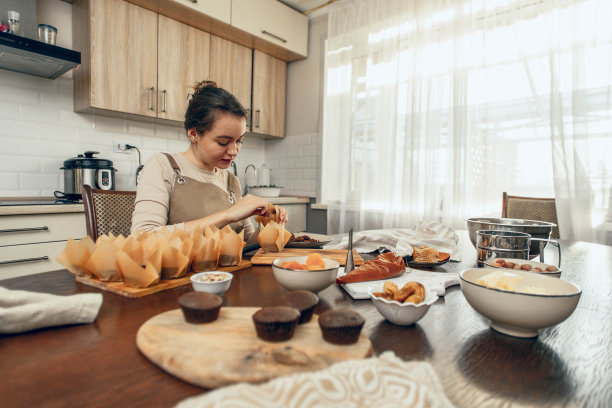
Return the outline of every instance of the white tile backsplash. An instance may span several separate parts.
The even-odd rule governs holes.
[[[63,176],[60,168],[65,160],[89,150],[101,152],[98,156],[112,161],[117,170],[115,185],[118,190],[135,190],[135,174],[138,163],[138,153],[134,150],[124,153],[117,153],[112,149],[116,143],[131,144],[139,148],[143,165],[154,153],[184,151],[188,146],[184,128],[82,113],[72,112],[72,97],[73,81],[69,75],[53,80],[45,79],[0,69],[0,93],[6,96],[0,104],[0,197],[23,196],[51,196],[55,190],[63,189]],[[238,176],[244,188],[245,184],[245,169],[250,163],[259,169],[264,162],[271,170],[271,183],[283,186],[282,195],[316,196],[317,145],[319,138],[317,134],[288,135],[283,139],[263,139],[246,134],[241,151],[236,160]]]

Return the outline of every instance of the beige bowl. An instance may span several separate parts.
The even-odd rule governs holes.
[[[291,290],[308,290],[313,292],[317,292],[322,290],[334,283],[338,273],[339,265],[337,261],[327,258],[323,258],[325,265],[325,269],[321,270],[299,270],[283,268],[280,265],[285,262],[295,261],[301,264],[305,264],[307,256],[295,256],[289,257],[279,258],[273,261],[272,266],[274,277],[284,288]]]
[[[479,313],[490,320],[490,324],[493,329],[505,334],[517,337],[536,337],[539,329],[555,325],[565,320],[572,314],[578,303],[582,292],[579,286],[564,280],[518,270],[508,270],[508,273],[516,274],[521,278],[514,291],[508,291],[486,287],[476,282],[482,277],[490,273],[500,271],[498,268],[477,268],[465,270],[460,273],[460,283],[463,294],[470,305]],[[520,293],[530,287],[540,288],[546,290],[547,294]]]

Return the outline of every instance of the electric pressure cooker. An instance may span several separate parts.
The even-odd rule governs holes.
[[[55,192],[56,197],[64,198],[72,200],[78,200],[82,198],[83,185],[87,184],[96,189],[109,190],[114,190],[115,187],[114,178],[115,169],[112,161],[93,157],[100,152],[92,151],[87,151],[82,154],[80,154],[63,162],[63,167],[59,168],[63,171],[64,183],[64,192]],[[57,194],[64,196],[61,197]]]

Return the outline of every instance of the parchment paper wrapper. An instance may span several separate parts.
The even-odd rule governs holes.
[[[112,241],[108,240],[102,240],[102,242],[97,243],[94,250],[85,266],[86,269],[102,281],[120,281],[121,278],[117,268],[117,254],[120,250],[112,244]]]
[[[199,246],[198,250],[193,251],[192,264],[192,270],[195,272],[215,270],[218,265],[222,242],[221,241],[221,231],[215,228],[214,232],[211,228],[207,227],[203,235],[200,235],[200,238],[194,238],[194,250],[197,244]]]
[[[151,262],[147,262],[146,266],[144,269],[125,252],[120,249],[117,253],[117,264],[121,279],[125,284],[127,286],[135,288],[145,288],[156,284],[160,279],[160,275]]]
[[[228,224],[219,231],[220,233],[221,247],[219,255],[219,266],[231,266],[238,265],[242,259],[242,250],[246,244],[244,240],[244,230],[237,234]]]
[[[291,233],[285,229],[285,228],[274,221],[270,221],[266,226],[262,227],[260,226],[261,230],[257,238],[259,245],[266,250],[270,252],[281,252],[291,237]]]
[[[57,261],[69,270],[69,271],[77,276],[91,276],[94,274],[86,269],[86,265],[91,255],[95,248],[95,245],[90,237],[87,236],[77,242],[71,238],[68,240],[64,249],[56,258]]]
[[[268,208],[270,215],[266,217],[259,215],[255,217],[255,221],[259,224],[265,226],[269,223],[272,222],[276,222],[278,225],[280,222],[280,215],[277,211],[275,206],[271,203],[268,203]]]

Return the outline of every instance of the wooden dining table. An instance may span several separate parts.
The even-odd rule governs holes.
[[[529,339],[514,338],[491,330],[487,320],[470,307],[458,286],[450,286],[419,322],[410,326],[397,326],[386,321],[377,311],[370,300],[354,300],[339,286],[333,285],[319,293],[321,301],[314,313],[340,307],[356,310],[367,319],[363,331],[371,340],[374,356],[390,350],[405,361],[426,361],[434,367],[449,401],[460,407],[499,406],[551,406],[608,407],[612,405],[612,246],[562,240],[562,278],[580,286],[583,292],[576,310],[567,320],[553,327],[541,329],[537,338]],[[0,287],[65,295],[81,293],[103,293],[103,303],[96,321],[90,324],[44,328],[25,333],[0,336],[0,407],[169,407],[184,399],[207,391],[172,376],[150,362],[136,347],[135,336],[140,326],[153,316],[178,308],[177,298],[193,289],[188,285],[139,298],[128,298],[75,282],[75,277],[65,270],[56,271],[0,281]],[[255,266],[234,273],[232,285],[224,297],[224,306],[266,306],[286,290],[277,283],[269,266]],[[476,266],[476,252],[464,231],[459,231],[461,262],[450,262],[431,271],[455,273]]]

